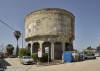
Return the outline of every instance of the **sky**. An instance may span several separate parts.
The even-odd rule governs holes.
[[[59,8],[64,9],[68,11],[69,11],[74,14],[75,18],[75,39],[73,43],[74,48],[79,50],[80,49],[85,49],[90,46],[93,48],[96,48],[100,43],[100,31],[99,33],[100,27],[100,0],[0,0],[0,20],[1,20],[7,24],[12,27],[16,30],[22,31],[20,32],[24,34],[24,28],[25,24],[24,20],[27,14],[35,10],[43,8]],[[17,42],[14,36],[14,31],[6,26],[0,22],[0,45],[3,44],[4,44],[5,47],[8,44],[12,44],[15,48],[17,44]],[[22,38],[20,38],[18,42],[20,48],[21,46],[22,48]],[[25,48],[26,44],[26,43],[25,40],[23,45]]]

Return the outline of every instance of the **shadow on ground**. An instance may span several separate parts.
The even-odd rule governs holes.
[[[95,59],[84,59],[87,60],[97,60]]]
[[[1,61],[1,66],[0,71],[6,71],[7,67],[7,66],[11,66],[8,62],[3,59],[5,58],[2,58]]]

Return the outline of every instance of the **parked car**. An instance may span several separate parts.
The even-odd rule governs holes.
[[[96,57],[100,57],[100,54],[98,53],[95,54]]]
[[[87,54],[83,57],[86,59],[96,59],[96,56],[93,54]]]
[[[32,57],[28,56],[22,56],[22,59],[21,57],[20,61],[23,65],[26,64],[33,64],[34,63],[34,59]]]

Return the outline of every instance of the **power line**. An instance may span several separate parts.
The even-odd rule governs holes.
[[[15,31],[17,31],[2,21],[0,19],[0,23],[1,22],[8,27],[13,30]],[[22,49],[23,47],[23,33],[21,33],[22,39]]]
[[[11,29],[15,31],[17,31],[11,27],[2,21],[0,19],[0,23],[1,22]]]

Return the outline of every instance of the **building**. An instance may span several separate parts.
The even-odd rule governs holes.
[[[38,10],[37,10],[30,13],[25,17],[25,40],[27,43],[28,47],[31,51],[31,54],[37,52],[38,52],[38,50],[39,46],[42,50],[42,53],[45,53],[45,47],[49,47],[50,56],[52,60],[60,60],[62,59],[63,61],[63,55],[65,51],[72,51],[73,49],[73,42],[75,39],[75,29],[74,25],[75,27],[74,21],[75,23],[75,16],[70,12],[62,9],[56,8],[46,8]]]

